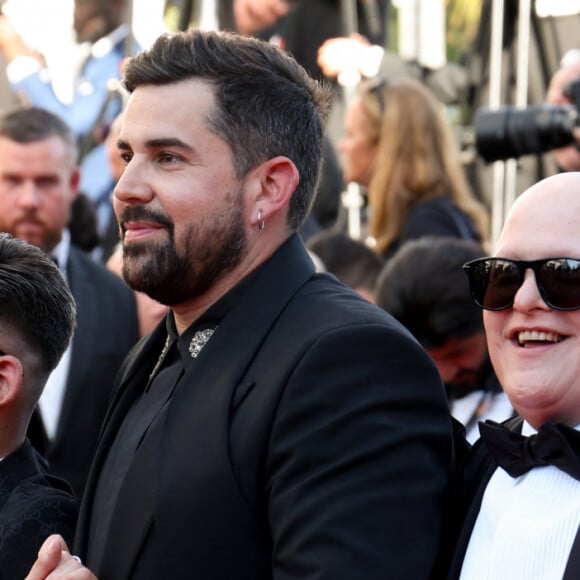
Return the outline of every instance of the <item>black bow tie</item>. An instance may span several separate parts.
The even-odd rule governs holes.
[[[514,478],[528,472],[532,467],[552,465],[564,471],[576,479],[580,481],[580,432],[566,425],[549,422],[543,425],[535,436],[526,437],[492,421],[479,423],[480,433],[483,441],[492,456],[503,469]]]

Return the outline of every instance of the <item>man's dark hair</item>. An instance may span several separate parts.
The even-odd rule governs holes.
[[[223,32],[190,30],[160,36],[150,49],[129,60],[125,68],[123,83],[128,91],[132,92],[141,85],[164,85],[199,77],[214,86],[216,100],[216,110],[207,121],[214,132],[232,148],[234,167],[238,178],[242,178],[252,169],[262,162],[279,155],[289,157],[297,167],[300,177],[299,184],[289,204],[289,225],[297,230],[306,218],[318,183],[322,154],[324,125],[329,103],[329,91],[312,79],[296,61],[272,44],[254,38]]]
[[[77,150],[76,138],[71,128],[57,115],[43,108],[32,106],[19,106],[2,112],[0,116],[0,137],[5,137],[18,143],[25,144],[34,143],[55,136],[61,137],[69,149],[71,162],[76,164]]]
[[[12,333],[25,343],[30,350],[36,353],[46,374],[55,368],[70,342],[75,325],[76,305],[68,287],[57,266],[45,253],[35,246],[4,233],[0,233],[0,325],[4,333]]]
[[[467,278],[461,266],[467,261],[487,255],[478,243],[462,239],[442,237],[426,237],[407,242],[387,263],[378,278],[376,290],[377,305],[390,313],[408,329],[426,349],[441,346],[451,338],[464,338],[484,329],[481,311],[472,300]]]
[[[378,276],[384,264],[383,259],[373,250],[360,240],[353,239],[341,231],[333,229],[328,229],[320,232],[311,237],[306,244],[308,248],[321,259],[327,271],[333,274],[344,283],[353,289],[364,288],[370,292],[374,292]]]

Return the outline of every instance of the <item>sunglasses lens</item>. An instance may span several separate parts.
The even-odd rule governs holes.
[[[553,308],[564,310],[573,310],[580,309],[580,260],[564,258],[548,260],[540,266],[537,272],[538,283],[545,301]]]
[[[501,310],[511,307],[515,296],[523,280],[522,275],[517,265],[511,261],[499,259],[483,259],[466,265],[472,295],[477,304],[484,309],[493,310]]]

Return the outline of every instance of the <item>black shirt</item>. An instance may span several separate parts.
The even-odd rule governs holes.
[[[95,492],[91,518],[91,522],[87,554],[87,566],[93,570],[99,570],[102,555],[121,488],[130,471],[133,461],[138,453],[156,453],[159,449],[163,426],[174,391],[185,372],[195,363],[196,350],[194,338],[200,331],[215,330],[246,288],[254,274],[251,274],[211,307],[180,336],[177,332],[172,311],[166,316],[167,341],[143,391],[133,402],[121,425],[104,463]]]

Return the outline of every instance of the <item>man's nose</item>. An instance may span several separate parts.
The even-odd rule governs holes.
[[[26,207],[35,207],[39,205],[41,201],[41,193],[32,180],[26,180],[21,183],[19,187],[18,192],[17,200],[20,205]]]

